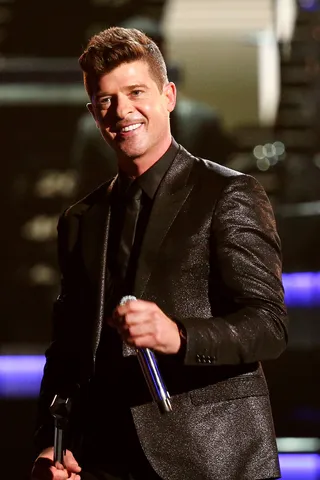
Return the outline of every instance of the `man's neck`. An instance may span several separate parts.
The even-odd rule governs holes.
[[[123,172],[129,177],[134,179],[141,175],[156,163],[166,152],[169,148],[171,144],[172,140],[171,135],[169,135],[165,142],[162,142],[161,145],[157,145],[151,152],[147,152],[146,154],[139,157],[134,158],[122,157],[118,156],[118,164],[119,168]]]

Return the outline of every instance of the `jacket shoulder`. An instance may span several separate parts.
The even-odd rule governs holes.
[[[201,158],[195,158],[199,166],[198,168],[203,171],[207,175],[215,176],[226,180],[234,178],[243,177],[248,176],[243,173],[224,166],[220,164],[213,162],[213,161]]]
[[[180,154],[189,160],[193,161],[194,165],[194,169],[198,172],[199,175],[211,180],[215,178],[228,181],[234,178],[245,177],[250,177],[243,173],[224,166],[211,160],[199,157],[194,156],[182,146],[180,144]]]
[[[207,159],[194,156],[183,147],[180,145],[180,151],[182,158],[188,163],[192,163],[191,174],[192,181],[200,185],[202,189],[206,191],[209,195],[213,195],[216,199],[221,198],[224,194],[228,195],[234,191],[240,190],[249,196],[253,194],[266,195],[264,188],[255,177],[232,169]]]

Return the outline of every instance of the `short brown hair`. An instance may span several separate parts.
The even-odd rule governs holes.
[[[111,71],[115,68],[123,63],[129,63],[138,60],[143,60],[148,64],[150,72],[160,91],[168,81],[166,64],[162,55],[156,43],[139,30],[133,28],[111,27],[93,36],[89,41],[88,45],[79,59],[80,66],[83,71],[84,83],[87,92],[90,98],[92,97],[97,80],[103,75]]]

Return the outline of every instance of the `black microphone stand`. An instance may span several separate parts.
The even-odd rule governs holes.
[[[59,395],[55,395],[52,402],[50,406],[50,412],[54,419],[54,463],[58,462],[63,465],[63,457],[65,453],[65,434],[68,424],[68,419],[71,408],[71,402],[70,398],[65,398]]]

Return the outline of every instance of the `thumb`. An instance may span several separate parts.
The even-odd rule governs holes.
[[[64,457],[64,465],[66,469],[70,472],[74,472],[76,473],[81,471],[81,468],[75,458],[71,451],[67,450],[66,449],[66,453]]]

